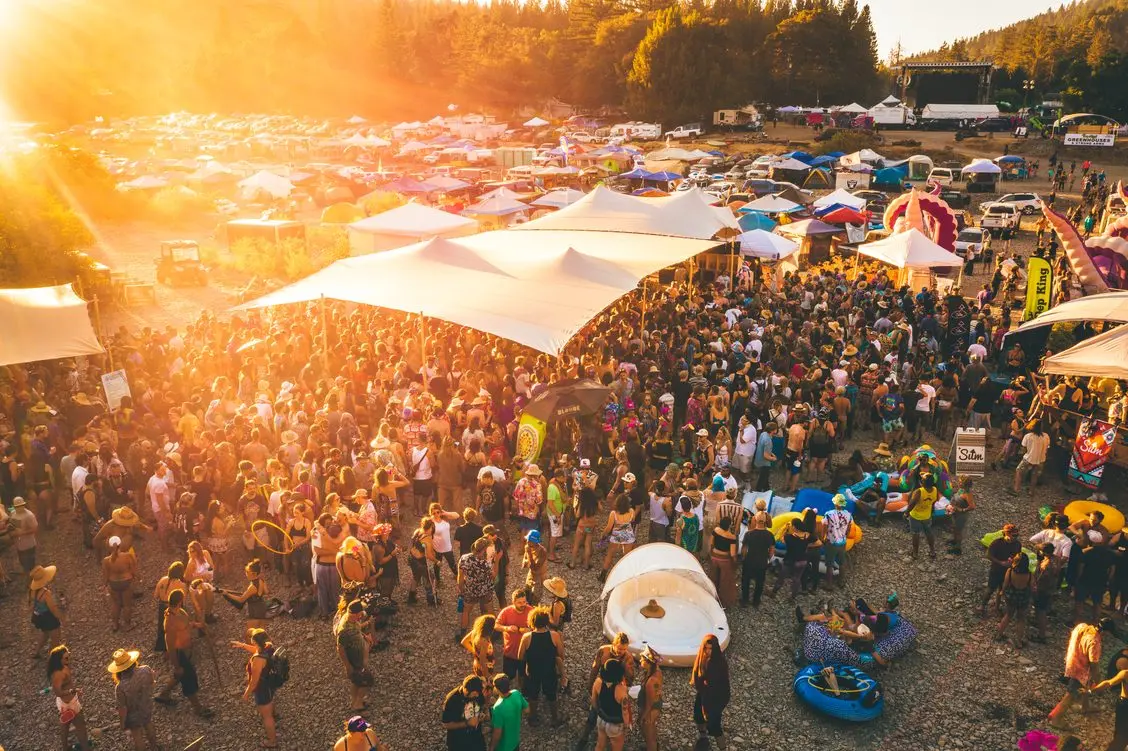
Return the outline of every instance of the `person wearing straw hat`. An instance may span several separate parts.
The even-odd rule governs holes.
[[[134,751],[143,751],[147,747],[155,749],[160,748],[152,721],[155,675],[149,665],[139,665],[140,651],[119,649],[113,653],[112,659],[106,668],[112,677],[120,728],[130,734]]]
[[[639,664],[641,671],[641,677],[638,698],[638,717],[646,751],[658,751],[658,738],[657,727],[663,705],[663,678],[660,666],[662,658],[650,645],[646,645],[639,655]]]
[[[134,536],[137,530],[152,530],[149,526],[142,522],[138,514],[131,507],[123,506],[113,510],[110,519],[102,525],[92,542],[96,549],[101,549],[105,555],[109,553],[108,542],[111,537],[118,537],[121,541],[121,548],[122,552],[134,551]]]
[[[32,607],[31,624],[41,633],[33,655],[35,659],[41,658],[44,647],[50,639],[51,649],[61,644],[61,624],[62,613],[58,601],[49,586],[57,574],[57,566],[51,565],[46,567],[36,565],[29,573],[29,599]]]

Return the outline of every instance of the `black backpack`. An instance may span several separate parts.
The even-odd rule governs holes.
[[[280,649],[266,656],[266,665],[264,669],[262,678],[272,690],[276,690],[282,686],[288,681],[290,674],[290,666],[288,657],[284,649]]]

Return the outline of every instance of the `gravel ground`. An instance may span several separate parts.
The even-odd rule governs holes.
[[[728,653],[734,697],[724,718],[731,748],[914,751],[956,748],[990,751],[1010,749],[1027,728],[1040,725],[1063,690],[1058,681],[1067,634],[1065,602],[1051,623],[1051,642],[1022,650],[990,641],[992,621],[981,622],[973,611],[984,586],[986,563],[979,545],[967,544],[964,556],[914,564],[905,560],[910,539],[900,523],[865,529],[865,540],[851,554],[849,595],[877,599],[898,591],[904,614],[921,630],[917,650],[878,674],[886,689],[886,711],[881,719],[860,728],[826,719],[798,702],[791,693],[792,653],[799,644],[788,599],[766,600],[759,610],[734,608],[729,614],[732,640]],[[150,653],[156,631],[150,589],[171,559],[151,540],[140,547],[145,594],[137,603],[137,628],[126,637],[110,633],[107,601],[93,556],[82,548],[78,528],[65,517],[56,531],[45,534],[40,546],[40,562],[59,564],[58,586],[70,604],[63,629],[90,726],[112,728],[96,738],[96,747],[110,751],[129,747],[116,728],[111,681],[103,669],[115,647],[136,646],[164,679],[164,660]],[[450,577],[446,576],[441,608],[404,607],[390,633],[393,645],[374,662],[379,685],[371,691],[369,716],[382,740],[394,751],[444,749],[439,713],[442,696],[468,673],[470,659],[453,643],[456,620]],[[349,712],[347,688],[326,623],[281,617],[272,624],[271,637],[291,653],[292,678],[279,694],[281,748],[315,751],[330,748]],[[175,709],[155,708],[156,727],[166,749],[179,749],[201,736],[208,751],[242,751],[258,747],[261,730],[254,708],[240,701],[243,658],[226,643],[242,633],[242,615],[218,602],[221,621],[214,629],[223,687],[205,648],[196,646],[203,702],[217,711],[211,723],[194,718],[183,699]],[[54,699],[40,692],[48,685],[43,662],[29,659],[33,634],[25,592],[18,582],[0,602],[1,639],[7,646],[0,650],[0,743],[9,751],[35,751],[59,747]],[[1052,481],[1037,489],[1034,497],[1015,498],[1004,493],[1010,475],[997,471],[977,484],[979,507],[969,523],[969,541],[1012,520],[1026,536],[1034,531],[1037,506],[1074,497]],[[549,572],[566,577],[575,602],[575,619],[566,632],[568,672],[577,687],[583,684],[592,655],[602,640],[596,572],[569,571],[560,563]],[[666,669],[666,710],[660,725],[663,749],[690,749],[695,737],[687,670]],[[566,699],[567,727],[525,730],[525,748],[569,749],[586,716],[581,690]],[[1101,748],[1111,736],[1111,697],[1098,699],[1104,712],[1076,722],[1088,747]],[[1033,244],[1032,233],[1023,233],[1013,246],[1026,254]],[[976,275],[964,287],[975,290],[987,277]],[[289,589],[273,578],[274,593],[285,597]],[[799,598],[809,608],[828,594]],[[1106,652],[1121,646],[1118,640],[1106,640]],[[642,747],[636,732],[627,748]],[[11,552],[6,566],[16,568]]]

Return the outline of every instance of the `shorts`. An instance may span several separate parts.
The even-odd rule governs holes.
[[[1048,613],[1052,606],[1052,592],[1046,592],[1044,593],[1037,593],[1034,595],[1033,602],[1034,609],[1036,613]]]
[[[968,418],[968,427],[975,428],[991,428],[991,415],[988,413],[980,413],[972,411]]]
[[[990,593],[993,593],[999,590],[1003,585],[1005,579],[1006,569],[997,570],[993,565],[989,571],[987,586]]]
[[[563,516],[555,517],[551,515],[548,515],[549,526],[550,530],[550,536],[554,538],[559,538],[563,537],[564,529]]]
[[[926,534],[931,531],[932,523],[931,518],[927,520],[920,520],[909,516],[909,529],[912,534]]]
[[[796,475],[800,473],[802,465],[802,455],[798,452],[787,450],[785,454],[785,461],[789,471],[792,475]]]
[[[1036,472],[1040,472],[1043,465],[1041,464],[1035,464],[1028,462],[1024,457],[1019,463],[1016,471],[1020,475],[1032,469]]]
[[[37,547],[34,546],[26,549],[17,549],[17,556],[21,566],[25,574],[30,572],[36,566],[37,552]]]
[[[903,429],[904,427],[904,423],[902,419],[898,417],[888,419],[882,419],[882,428],[884,432],[891,432]]]
[[[549,674],[529,674],[525,676],[522,692],[527,700],[535,701],[542,695],[549,701],[555,701],[557,697],[558,678],[554,672]]]
[[[266,706],[270,704],[274,701],[275,690],[271,686],[267,684],[265,680],[260,679],[259,683],[254,692],[253,697],[256,706]]]
[[[178,680],[182,692],[185,697],[191,697],[198,693],[199,689],[198,675],[192,662],[190,654],[184,650],[176,650],[176,656],[177,664],[180,669],[181,673],[177,680]]]
[[[735,470],[743,474],[747,474],[751,471],[753,458],[753,455],[746,455],[736,454],[733,459],[732,465]]]
[[[1067,693],[1075,699],[1080,699],[1082,695],[1082,690],[1086,686],[1074,678],[1069,678],[1067,685]]]
[[[1090,602],[1097,607],[1102,603],[1106,588],[1106,582],[1084,582],[1080,581],[1075,584],[1074,600],[1078,603]]]
[[[515,680],[519,675],[523,675],[524,671],[524,662],[520,660],[506,656],[503,656],[502,670],[511,680]]]
[[[596,722],[596,728],[610,738],[617,738],[623,735],[625,731],[623,723],[610,723],[601,718],[597,717]]]

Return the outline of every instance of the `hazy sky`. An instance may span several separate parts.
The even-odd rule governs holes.
[[[881,57],[884,61],[899,39],[906,54],[937,48],[942,42],[975,35],[984,30],[1001,27],[1062,5],[1064,0],[859,0],[859,4],[868,3],[871,9]]]

